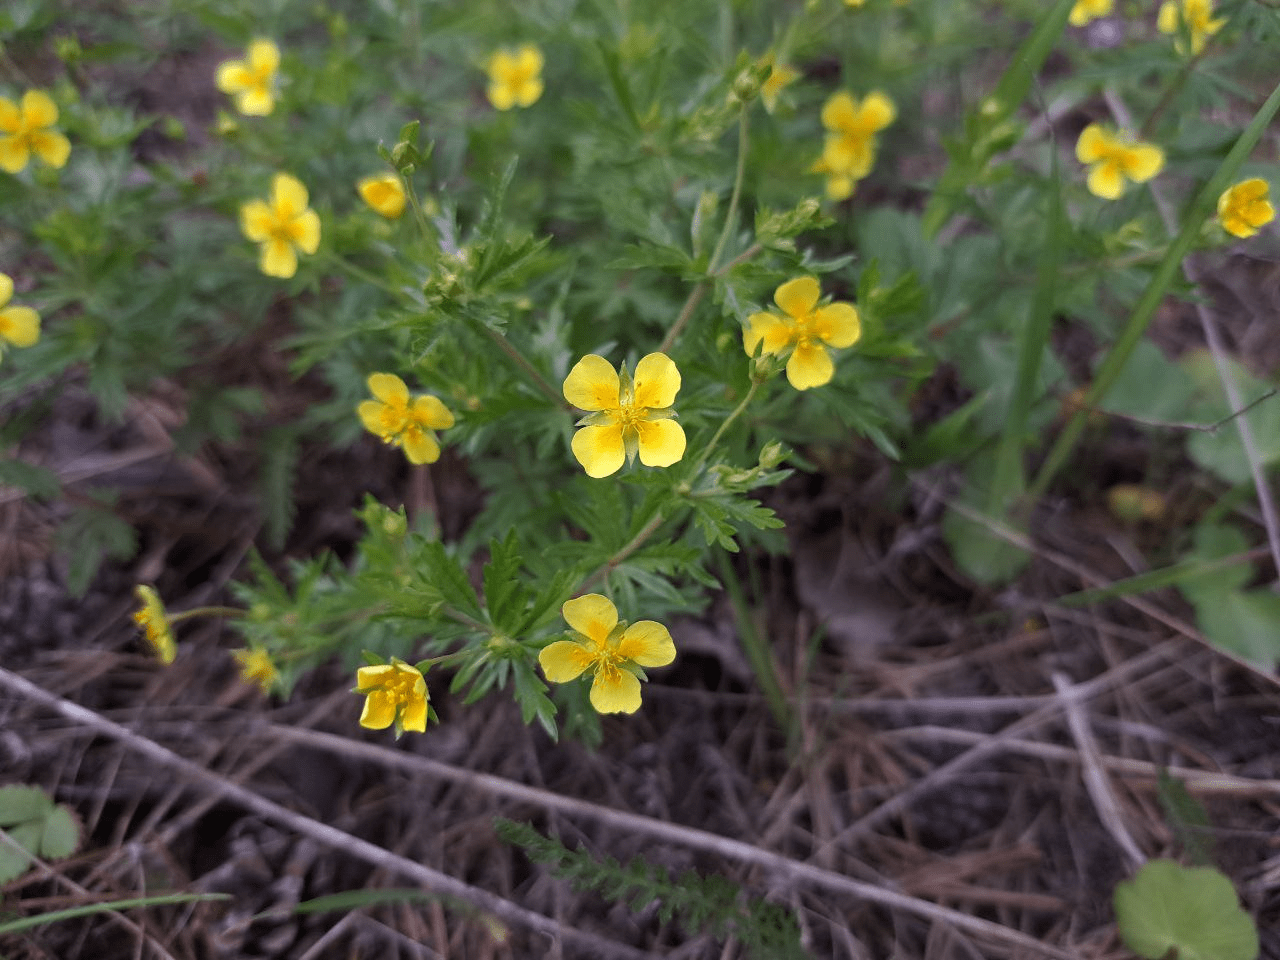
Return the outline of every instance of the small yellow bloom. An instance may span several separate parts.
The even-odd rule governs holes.
[[[0,169],[14,175],[26,167],[31,153],[35,153],[45,164],[55,168],[64,167],[70,152],[70,142],[60,131],[50,129],[58,122],[59,112],[57,106],[44,91],[30,90],[23,94],[20,105],[0,96]]]
[[[1224,229],[1236,237],[1247,238],[1257,233],[1259,228],[1273,220],[1276,212],[1269,200],[1269,182],[1260,178],[1253,178],[1234,185],[1222,193],[1217,204],[1218,217]]]
[[[818,308],[820,288],[816,278],[802,277],[782,283],[775,291],[775,302],[785,315],[763,312],[750,315],[744,334],[744,349],[751,357],[763,342],[762,354],[780,355],[792,347],[786,368],[787,376],[794,389],[801,390],[824,385],[833,378],[834,365],[827,347],[844,348],[852,346],[861,336],[860,318],[854,305],[837,302]]]
[[[1103,199],[1115,199],[1123,193],[1126,179],[1141,183],[1155,176],[1163,168],[1164,154],[1159,147],[1139,141],[1124,133],[1114,133],[1097,124],[1090,124],[1081,134],[1076,147],[1077,159],[1091,166],[1087,182],[1089,191]]]
[[[545,88],[540,75],[544,62],[543,55],[537,47],[531,44],[525,44],[515,51],[503,49],[493,54],[486,67],[490,80],[487,92],[492,105],[500,111],[506,111],[515,106],[528,107],[538,100]]]
[[[176,645],[163,603],[154,589],[144,585],[136,585],[135,594],[142,607],[132,615],[134,620],[143,630],[146,638],[158,660],[163,664],[169,664],[174,661],[176,654]]]
[[[561,609],[564,617],[578,639],[556,641],[543,648],[538,658],[546,678],[555,683],[570,682],[589,669],[594,677],[589,695],[592,706],[600,713],[634,713],[641,704],[640,680],[645,678],[642,667],[658,667],[670,664],[677,653],[667,627],[654,621],[639,621],[630,625],[618,619],[618,611],[610,600],[598,594],[588,594],[565,603]]]
[[[1226,18],[1212,19],[1212,0],[1166,0],[1159,9],[1157,27],[1161,33],[1177,35],[1185,29],[1191,40],[1190,54],[1196,55],[1202,51],[1209,37],[1217,33],[1226,22]],[[1187,51],[1181,39],[1176,39],[1175,50],[1185,55]]]
[[[1077,0],[1069,15],[1069,22],[1072,26],[1081,27],[1098,18],[1108,16],[1113,12],[1114,0]]]
[[[771,72],[762,85],[761,90],[762,99],[767,112],[772,113],[782,90],[801,76],[800,72],[788,64],[776,62],[771,54],[766,60],[771,66]]]
[[[385,729],[394,723],[397,737],[405,731],[425,732],[428,715],[428,692],[423,674],[414,666],[393,657],[390,663],[359,668],[357,672],[357,686],[353,692],[367,695],[359,722],[365,728],[377,730]]]
[[[645,466],[666,467],[678,462],[685,454],[686,438],[672,407],[681,384],[681,376],[674,362],[663,353],[651,353],[640,359],[633,379],[624,363],[619,374],[605,358],[593,354],[584,356],[572,369],[563,383],[563,394],[571,404],[590,413],[579,422],[571,444],[574,455],[589,476],[597,479],[613,474],[626,462],[633,462],[637,453]]]
[[[857,180],[867,176],[873,166],[877,144],[876,134],[893,122],[896,116],[896,108],[888,96],[878,91],[871,92],[860,103],[847,92],[841,91],[831,96],[822,107],[821,120],[828,132],[822,158],[829,172]]]
[[[297,268],[296,249],[308,255],[316,253],[320,239],[321,226],[319,216],[308,207],[308,192],[302,183],[288,174],[278,173],[273,178],[269,201],[254,200],[242,206],[240,213],[241,227],[245,237],[261,245],[260,268],[265,275],[288,279],[293,276]]]
[[[865,6],[866,0],[844,0],[845,5],[849,7],[858,8]]]
[[[264,693],[269,692],[278,679],[279,674],[269,654],[262,648],[232,650],[232,655],[240,667],[240,679],[247,683],[256,683]]]
[[[260,39],[250,42],[245,59],[222,62],[217,70],[215,80],[219,90],[233,96],[236,107],[242,114],[256,116],[267,116],[275,109],[274,84],[280,61],[280,52],[275,43],[268,39]]]
[[[40,318],[37,311],[29,307],[17,305],[6,306],[14,293],[14,283],[8,275],[0,273],[0,356],[6,342],[20,348],[30,347],[38,341],[40,333]]]
[[[403,213],[406,203],[406,192],[401,178],[392,172],[363,178],[358,182],[357,189],[363,200],[378,214],[388,219],[398,219]]]
[[[410,462],[416,465],[433,463],[440,458],[440,446],[434,431],[453,427],[455,417],[436,396],[422,395],[411,398],[408,388],[398,376],[386,373],[373,373],[367,380],[368,388],[376,399],[363,401],[356,408],[364,427],[387,443],[402,448]]]
[[[821,156],[810,168],[808,172],[826,175],[826,195],[829,200],[836,201],[842,201],[852,196],[855,192],[858,179],[846,173],[835,173],[828,166]]]

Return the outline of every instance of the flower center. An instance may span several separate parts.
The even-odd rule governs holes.
[[[614,413],[614,419],[623,430],[635,429],[637,423],[645,421],[648,414],[648,408],[637,406],[633,404],[620,404]]]

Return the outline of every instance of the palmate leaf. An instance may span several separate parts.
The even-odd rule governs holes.
[[[46,860],[62,859],[74,853],[80,842],[80,824],[74,813],[65,805],[55,805],[46,792],[38,787],[23,785],[12,785],[0,789],[0,826],[7,835],[8,843],[0,839],[0,884],[22,875],[27,870],[33,856]]]
[[[1260,948],[1258,935],[1252,919],[1240,908],[1236,892],[1229,879],[1218,870],[1206,867],[1187,868],[1168,859],[1148,862],[1131,880],[1118,884],[1114,897],[1118,926],[1127,946],[1142,957],[1157,960],[1175,951],[1179,960],[1255,960]]]

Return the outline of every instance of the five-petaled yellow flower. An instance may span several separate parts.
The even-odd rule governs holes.
[[[264,693],[269,692],[279,677],[277,669],[267,651],[261,648],[236,649],[231,653],[240,668],[240,679],[247,683],[256,683]]]
[[[70,143],[62,133],[51,128],[58,122],[59,110],[48,94],[39,90],[30,90],[23,94],[20,105],[0,96],[0,169],[15,175],[27,166],[31,153],[35,153],[45,164],[55,168],[64,167],[70,152]]]
[[[380,215],[388,219],[398,219],[402,214],[406,205],[406,192],[400,176],[391,172],[362,178],[357,185],[358,192],[367,205]]]
[[[542,94],[544,87],[541,75],[544,59],[540,50],[532,44],[526,44],[514,51],[503,49],[493,54],[486,67],[490,80],[487,92],[492,105],[500,111],[506,111],[514,106],[527,107],[533,104]]]
[[[237,108],[242,114],[256,116],[269,115],[274,108],[274,83],[280,60],[280,52],[275,43],[268,39],[259,39],[250,42],[245,59],[228,61],[221,63],[216,72],[216,84],[219,90],[232,96]]]
[[[765,59],[771,66],[770,73],[761,86],[761,96],[767,112],[772,113],[782,90],[801,76],[801,72],[788,64],[776,62],[774,56],[770,55]]]
[[[143,630],[146,638],[158,660],[167,665],[174,661],[176,654],[176,645],[164,606],[157,592],[151,587],[144,585],[136,585],[135,594],[142,607],[132,615],[134,620]]]
[[[888,96],[878,91],[871,92],[859,103],[849,93],[842,91],[830,96],[821,110],[821,121],[828,131],[821,160],[829,174],[848,177],[855,181],[866,176],[874,164],[878,132],[891,124],[896,116],[896,108]]]
[[[1185,29],[1191,40],[1190,54],[1195,55],[1202,51],[1209,37],[1217,33],[1226,22],[1226,18],[1212,19],[1212,0],[1166,0],[1159,9],[1157,25],[1161,33],[1178,35]],[[1175,50],[1184,54],[1188,51],[1179,38],[1175,43]]]
[[[30,347],[38,341],[40,333],[40,319],[37,311],[29,307],[19,305],[7,306],[14,291],[14,283],[8,275],[0,273],[0,356],[6,342],[20,348]]]
[[[308,207],[308,192],[301,182],[288,174],[278,173],[273,177],[271,194],[268,201],[254,200],[242,206],[240,213],[242,231],[249,240],[261,244],[260,269],[265,275],[288,279],[293,276],[297,268],[297,250],[309,255],[315,253],[319,246],[321,227],[319,216]]]
[[[364,427],[387,443],[402,448],[410,462],[416,465],[434,463],[440,457],[440,446],[434,431],[452,427],[455,422],[454,416],[436,396],[422,395],[411,398],[408,388],[397,375],[385,373],[374,373],[368,377],[367,384],[375,399],[363,401],[356,408]]]
[[[763,344],[762,354],[778,355],[793,347],[786,368],[788,380],[799,391],[829,383],[834,373],[834,365],[827,347],[845,348],[853,345],[861,335],[860,318],[854,305],[838,301],[819,308],[820,286],[813,277],[802,277],[785,282],[776,289],[774,299],[785,315],[763,312],[750,315],[744,334],[744,345],[747,355],[753,356],[758,346]]]
[[[1076,147],[1077,158],[1082,163],[1090,165],[1087,183],[1089,191],[1103,199],[1116,199],[1124,192],[1126,179],[1141,183],[1155,176],[1164,166],[1164,154],[1160,148],[1137,140],[1126,134],[1111,132],[1097,123],[1088,125],[1081,134]]]
[[[1072,26],[1081,27],[1086,25],[1093,20],[1102,17],[1109,16],[1113,10],[1114,0],[1077,0],[1069,14],[1069,22]]]
[[[423,674],[414,666],[393,657],[390,663],[359,668],[357,672],[357,686],[353,692],[367,695],[359,722],[365,728],[379,730],[395,724],[397,738],[405,731],[425,732],[428,715],[428,692]]]
[[[1257,233],[1259,228],[1275,219],[1275,211],[1269,200],[1269,182],[1260,178],[1252,178],[1234,185],[1222,193],[1217,204],[1218,217],[1224,229],[1236,237],[1247,238]]]
[[[574,455],[589,476],[597,479],[613,474],[626,462],[633,462],[637,453],[645,466],[666,467],[678,462],[684,455],[687,440],[672,408],[681,384],[681,376],[674,362],[663,353],[650,353],[638,362],[633,379],[623,363],[620,374],[604,357],[592,354],[584,356],[572,369],[563,383],[563,394],[572,405],[589,412],[579,423],[571,444]]]
[[[570,682],[589,669],[594,677],[589,695],[592,706],[600,713],[634,713],[641,704],[640,680],[646,678],[641,668],[666,666],[674,660],[677,651],[666,626],[646,619],[630,625],[618,619],[618,611],[610,600],[598,594],[588,594],[565,603],[562,608],[563,617],[577,635],[577,639],[555,641],[540,651],[538,659],[547,680],[558,683]]]

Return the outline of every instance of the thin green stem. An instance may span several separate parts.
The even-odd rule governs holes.
[[[587,588],[605,577],[638,550],[656,530],[660,527],[664,520],[663,515],[659,514],[651,519],[631,540],[607,560],[605,564],[583,581],[582,588]]]
[[[753,379],[749,390],[737,406],[723,422],[700,454],[690,478],[695,477],[708,458],[710,454],[728,428],[742,413],[753,398],[763,381]]]
[[[735,267],[750,260],[763,250],[763,245],[757,242],[752,244],[744,251],[732,260],[710,274],[712,277],[719,277],[725,275]]]
[[[166,613],[166,617],[170,625],[192,617],[202,616],[232,618],[241,618],[247,615],[246,609],[224,606],[205,606],[190,609],[176,613]]]
[[[533,382],[536,387],[556,405],[565,410],[571,412],[575,409],[564,398],[520,352],[499,332],[482,323],[480,326],[495,345],[523,371]]]
[[[708,265],[708,274],[714,274],[716,267],[731,234],[735,230],[737,210],[743,184],[749,143],[749,108],[744,103],[740,109],[738,155],[736,172],[729,207],[721,234]]]
[[[414,216],[425,241],[432,246],[436,246],[439,241],[435,231],[427,220],[419,199],[409,177],[401,173],[400,178],[405,188],[407,197]]]
[[[397,297],[401,293],[384,279],[363,268],[358,266],[346,258],[333,251],[329,251],[324,259],[326,259],[341,270],[362,281],[377,287]]]
[[[665,354],[670,350],[688,322],[696,306],[706,294],[708,287],[708,281],[700,280],[690,293],[677,319],[658,348],[658,352]]]

